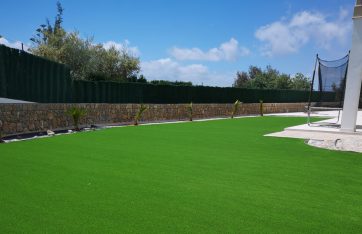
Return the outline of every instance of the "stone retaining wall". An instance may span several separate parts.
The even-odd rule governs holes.
[[[83,126],[89,126],[92,124],[132,123],[135,115],[140,105],[138,104],[41,104],[36,103],[32,104],[0,104],[0,128],[4,135],[9,135],[45,131],[49,129],[53,130],[68,129],[73,127],[71,118],[65,113],[71,106],[77,106],[86,109],[87,113],[86,117],[82,118],[80,124]],[[188,109],[188,104],[148,104],[149,108],[142,117],[142,121],[149,122],[153,122],[171,120],[186,120],[189,118]],[[229,117],[233,108],[233,104],[193,104],[193,119],[221,117]],[[298,112],[304,110],[305,103],[264,103],[264,113]],[[253,104],[241,104],[237,115],[248,115],[259,114],[260,103]]]

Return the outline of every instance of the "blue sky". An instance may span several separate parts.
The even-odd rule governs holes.
[[[142,70],[147,79],[162,79],[191,81],[197,84],[216,86],[231,86],[237,70],[247,70],[250,65],[264,66],[271,65],[281,71],[292,75],[298,72],[311,74],[316,52],[328,60],[344,56],[350,48],[351,39],[352,11],[355,0],[279,0],[268,1],[210,0],[160,0],[80,1],[62,0],[62,4],[65,9],[64,16],[64,27],[68,30],[78,30],[83,37],[93,36],[95,42],[122,47],[127,46],[131,52],[140,57]],[[3,37],[0,42],[15,47],[19,45],[18,41],[30,44],[29,39],[34,33],[36,28],[48,18],[52,21],[56,12],[55,1],[36,0],[32,1],[1,1],[0,14],[0,33]]]

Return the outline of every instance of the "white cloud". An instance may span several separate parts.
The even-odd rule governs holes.
[[[208,73],[208,68],[202,64],[182,65],[175,61],[169,58],[164,58],[166,59],[161,59],[144,62],[141,63],[142,70],[146,77],[150,79],[165,80],[170,80],[191,81],[197,79],[202,76]]]
[[[140,56],[141,53],[140,52],[138,48],[139,47],[134,46],[130,46],[131,43],[127,40],[123,40],[125,41],[119,43],[114,41],[108,41],[102,44],[106,50],[107,49],[108,49],[112,47],[112,46],[116,48],[116,49],[120,51],[125,50],[129,53],[135,56]]]
[[[267,56],[281,55],[286,54],[295,53],[308,43],[312,42],[319,47],[325,49],[330,49],[336,42],[340,45],[345,44],[351,33],[351,21],[349,18],[349,12],[342,8],[340,10],[339,16],[333,20],[329,20],[327,16],[319,12],[304,11],[297,13],[289,20],[280,20],[259,28],[255,34],[256,38],[263,43],[262,49],[262,53]]]
[[[230,86],[233,79],[233,75],[229,74],[221,74],[209,71],[209,69],[205,65],[199,64],[183,65],[176,61],[170,58],[161,59],[143,62],[141,64],[142,72],[148,80],[163,80],[176,81],[174,80],[183,81],[190,81],[196,84],[202,85],[200,84],[215,86]]]
[[[0,44],[2,44],[9,47],[19,49],[21,50],[22,48],[22,42],[20,41],[11,42],[6,39],[7,38],[1,37],[0,40]],[[23,46],[25,51],[28,51],[29,47],[29,45],[24,43]]]
[[[230,40],[226,42],[221,44],[218,48],[213,48],[205,52],[198,48],[179,48],[175,47],[170,50],[170,54],[177,60],[189,60],[210,61],[222,61],[220,60],[232,61],[237,59],[241,56],[246,56],[250,54],[250,50],[245,47],[240,47],[238,41],[232,37]]]
[[[339,15],[339,19],[342,20],[347,19],[349,16],[350,12],[345,8],[341,7],[340,10]]]

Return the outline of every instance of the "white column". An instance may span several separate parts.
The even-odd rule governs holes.
[[[356,5],[354,11],[353,24],[352,45],[350,54],[345,95],[343,112],[342,116],[341,131],[348,132],[354,132],[356,129],[356,123],[358,111],[359,100],[361,88],[362,76],[362,0],[357,0]]]

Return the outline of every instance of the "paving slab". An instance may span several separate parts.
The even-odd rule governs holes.
[[[353,133],[340,131],[340,119],[338,122],[337,119],[338,111],[328,111],[323,112],[318,112],[313,114],[313,116],[318,117],[325,117],[330,119],[315,122],[310,125],[306,124],[295,126],[289,127],[280,132],[265,135],[272,137],[283,137],[290,138],[305,139],[308,144],[312,146],[334,150],[362,152],[362,111],[359,111],[357,119],[357,130]],[[288,113],[284,114],[279,114],[276,116],[303,116],[307,117],[306,113]]]

